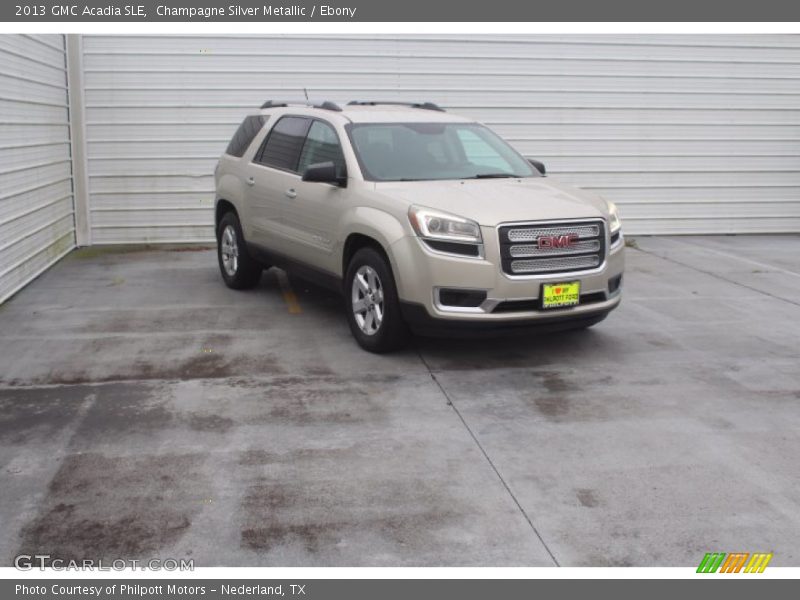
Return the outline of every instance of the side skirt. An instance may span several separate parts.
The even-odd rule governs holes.
[[[264,265],[275,266],[322,287],[326,288],[339,294],[343,294],[343,285],[342,278],[335,274],[312,266],[279,253],[274,252],[254,243],[247,242],[247,249],[251,256]]]

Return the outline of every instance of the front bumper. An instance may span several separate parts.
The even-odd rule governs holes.
[[[447,329],[504,329],[528,325],[552,325],[601,319],[617,306],[621,299],[621,285],[615,286],[624,270],[624,239],[609,247],[605,261],[598,267],[585,271],[539,275],[511,276],[501,271],[497,229],[482,226],[484,245],[482,259],[449,255],[433,251],[419,238],[412,236],[403,237],[392,245],[390,255],[400,298],[406,319],[414,327],[429,329],[441,326]],[[581,303],[574,307],[542,310],[538,301],[543,283],[559,283],[568,281],[581,281]],[[486,298],[479,306],[466,308],[442,305],[438,291],[443,288],[454,290],[485,290]]]
[[[517,318],[505,320],[489,319],[443,319],[430,316],[424,306],[412,303],[401,302],[401,311],[405,321],[415,333],[429,336],[467,338],[474,336],[495,335],[500,336],[549,333],[592,326],[605,319],[608,314],[618,303],[618,298],[617,303],[604,310],[585,311],[579,314],[548,315],[547,317],[525,318]]]

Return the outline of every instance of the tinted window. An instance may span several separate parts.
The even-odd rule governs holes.
[[[474,123],[358,123],[350,126],[349,132],[364,175],[368,180],[387,181],[459,179],[491,177],[533,177],[539,175],[527,161],[488,128]]]
[[[298,168],[298,172],[303,173],[308,166],[313,164],[331,161],[337,166],[337,176],[346,176],[345,162],[338,136],[332,126],[320,121],[314,121],[309,130],[300,157]]]
[[[301,151],[304,145],[305,137],[310,125],[310,119],[299,117],[283,117],[276,124],[268,135],[258,161],[266,165],[296,172]]]
[[[249,116],[244,119],[235,133],[226,150],[227,154],[237,157],[242,157],[257,134],[258,134],[266,120],[262,115]]]

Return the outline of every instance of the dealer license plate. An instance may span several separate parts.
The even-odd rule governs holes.
[[[547,309],[574,306],[579,304],[580,294],[580,281],[572,281],[574,282],[556,283],[549,283],[543,284],[542,293],[542,308]]]

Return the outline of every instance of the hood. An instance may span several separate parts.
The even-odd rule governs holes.
[[[385,195],[412,204],[444,211],[473,220],[484,226],[495,226],[502,222],[530,220],[550,220],[607,217],[608,209],[606,202],[597,195],[558,183],[548,178],[536,178],[428,181],[412,182],[376,182],[375,190]]]

